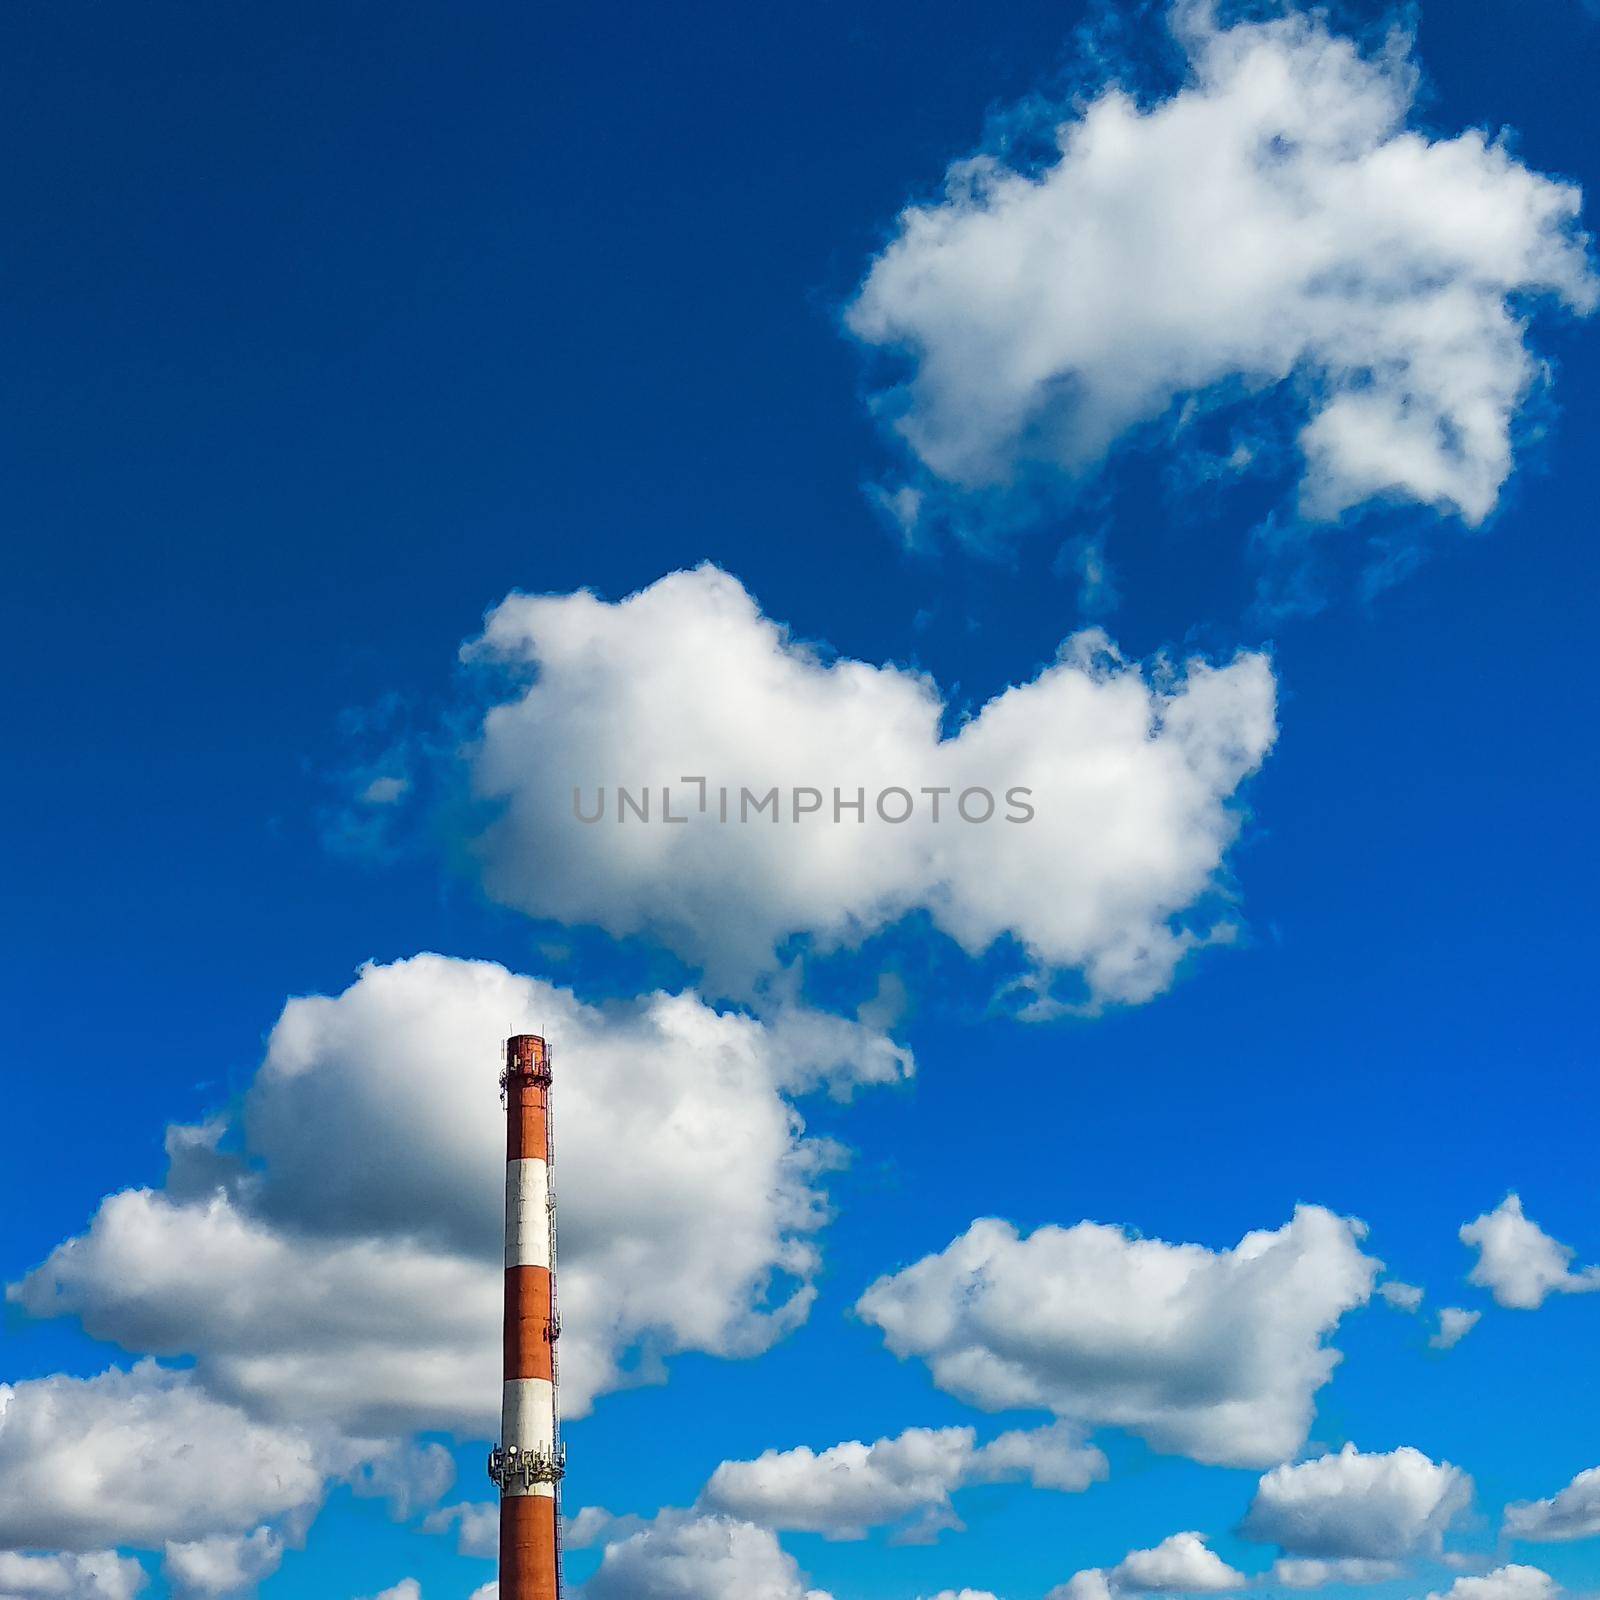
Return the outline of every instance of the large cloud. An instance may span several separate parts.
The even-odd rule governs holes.
[[[294,1000],[284,1009],[241,1117],[246,1159],[230,1174],[182,1140],[168,1191],[127,1190],[106,1200],[86,1235],[60,1247],[10,1294],[34,1315],[76,1314],[92,1334],[152,1354],[192,1355],[209,1387],[270,1417],[329,1419],[356,1431],[444,1428],[480,1438],[494,1431],[499,1405],[503,1121],[496,1089],[500,1042],[509,1031],[539,1029],[550,1037],[556,1065],[562,1213],[563,1391],[569,1414],[583,1415],[596,1394],[634,1380],[624,1361],[687,1349],[734,1357],[761,1352],[808,1314],[826,1204],[814,1178],[839,1155],[831,1144],[809,1138],[782,1089],[819,1079],[880,1081],[910,1069],[906,1056],[870,1029],[786,1010],[769,1023],[714,1011],[687,993],[597,1010],[554,986],[487,964],[428,955],[368,969],[339,997]]]
[[[950,1503],[951,1492],[967,1484],[1026,1479],[1036,1486],[1076,1492],[1107,1475],[1105,1455],[1084,1443],[1078,1430],[1060,1426],[1010,1432],[980,1448],[971,1427],[913,1428],[870,1444],[850,1440],[816,1452],[804,1446],[784,1451],[768,1450],[752,1461],[725,1461],[715,1470],[700,1499],[705,1508],[779,1529],[818,1532],[831,1539],[862,1539],[870,1528],[914,1520],[900,1532],[903,1542],[928,1538],[947,1527],[960,1527]]]
[[[90,1380],[58,1376],[0,1387],[0,1547],[96,1552],[115,1544],[159,1549],[166,1541],[191,1541],[219,1533],[245,1533],[270,1518],[303,1524],[320,1504],[327,1475],[348,1470],[357,1451],[330,1434],[262,1423],[207,1394],[190,1375],[143,1362],[129,1372],[111,1371]]]
[[[1469,1282],[1489,1289],[1497,1303],[1505,1308],[1538,1309],[1552,1293],[1586,1293],[1600,1290],[1600,1266],[1589,1266],[1577,1272],[1570,1270],[1575,1251],[1546,1234],[1538,1225],[1525,1216],[1519,1195],[1509,1194],[1496,1209],[1460,1227],[1461,1242],[1477,1249],[1480,1255],[1469,1275]]]
[[[1207,4],[1179,4],[1173,15],[1189,60],[1185,83],[1167,98],[1143,104],[1115,85],[1042,123],[1055,152],[1037,171],[983,154],[952,166],[942,200],[909,208],[846,315],[859,339],[907,352],[914,363],[904,390],[883,398],[901,433],[930,472],[967,488],[1005,483],[1030,460],[1082,474],[1101,460],[1119,436],[1185,398],[1280,386],[1301,427],[1303,513],[1326,519],[1376,497],[1401,497],[1482,522],[1512,467],[1512,422],[1540,367],[1525,345],[1524,302],[1547,294],[1587,312],[1597,292],[1576,225],[1579,190],[1535,173],[1477,130],[1437,140],[1407,126],[1417,79],[1400,40],[1371,56],[1304,14],[1220,28]]]
[[[584,1587],[585,1600],[832,1600],[825,1592],[808,1587],[794,1559],[782,1550],[771,1531],[730,1517],[666,1511],[645,1527],[609,1545],[595,1574]]]
[[[1367,1455],[1348,1443],[1342,1450],[1296,1465],[1282,1465],[1263,1476],[1241,1530],[1244,1537],[1281,1546],[1288,1556],[1275,1575],[1292,1586],[1307,1587],[1326,1581],[1373,1581],[1395,1575],[1401,1562],[1420,1555],[1438,1555],[1446,1529],[1472,1500],[1472,1478],[1450,1463],[1437,1463],[1413,1447]]]
[[[1505,1532],[1507,1536],[1537,1542],[1557,1542],[1600,1536],[1600,1466],[1579,1472],[1571,1483],[1552,1498],[1507,1505],[1505,1513]]]
[[[14,1298],[36,1316],[76,1314],[90,1333],[128,1348],[170,1356],[192,1355],[208,1388],[265,1416],[293,1420],[329,1415],[347,1427],[390,1432],[435,1426],[475,1427],[480,1433],[490,1425],[498,1368],[483,1328],[496,1329],[501,1288],[487,1264],[398,1237],[334,1239],[300,1235],[265,1222],[229,1193],[181,1202],[161,1192],[141,1189],[114,1194],[103,1203],[86,1234],[63,1245],[16,1288]]]
[[[1230,800],[1274,740],[1274,677],[1264,656],[1245,654],[1220,667],[1193,660],[1181,675],[1120,662],[1099,635],[1079,635],[1041,675],[993,700],[951,737],[941,738],[943,706],[932,682],[903,668],[823,658],[789,638],[730,575],[705,567],[672,575],[615,605],[590,595],[512,596],[495,609],[472,652],[533,676],[487,715],[470,759],[477,793],[504,809],[479,842],[486,885],[496,897],[531,913],[626,935],[648,932],[705,969],[719,992],[748,992],[790,936],[810,935],[823,945],[850,944],[919,910],[974,955],[1010,934],[1040,969],[1081,973],[1092,998],[1137,1001],[1165,988],[1185,951],[1214,928],[1204,909],[1240,820]],[[957,810],[963,792],[976,787],[996,798],[991,821],[964,821]],[[650,823],[620,810],[617,789],[652,790]],[[1031,788],[1032,821],[1009,822],[1005,792]],[[746,814],[743,790],[759,798],[777,789],[779,813]],[[671,788],[676,825],[660,821],[662,788]],[[603,820],[579,822],[573,796],[591,816],[604,790]],[[850,804],[864,794],[863,818],[834,804],[836,792]]]
[[[1276,1464],[1294,1454],[1307,1438],[1316,1390],[1327,1381],[1340,1355],[1323,1343],[1345,1312],[1368,1300],[1380,1263],[1360,1251],[1363,1225],[1306,1205],[1279,1231],[1249,1233],[1236,1247],[1221,1251],[1130,1236],[1121,1229],[1085,1222],[1069,1228],[1045,1226],[1024,1238],[1006,1221],[981,1219],[943,1251],[875,1282],[857,1302],[859,1316],[881,1329],[892,1352],[925,1360],[938,1386],[986,1409],[1043,1408],[1071,1421],[1127,1427],[1161,1451],[1185,1454],[1203,1462],[1243,1466]]]

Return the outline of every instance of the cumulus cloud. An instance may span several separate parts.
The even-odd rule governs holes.
[[[106,1551],[83,1554],[32,1555],[0,1550],[0,1595],[6,1600],[131,1600],[147,1585],[147,1575],[137,1561]]]
[[[905,384],[878,402],[928,473],[967,489],[1004,485],[1032,463],[1079,475],[1094,469],[1123,434],[1185,402],[1277,389],[1299,427],[1301,513],[1325,520],[1379,497],[1417,502],[1479,524],[1492,510],[1512,466],[1513,421],[1541,370],[1525,339],[1529,301],[1546,296],[1586,314],[1596,299],[1575,186],[1538,175],[1477,129],[1436,140],[1409,125],[1418,75],[1401,38],[1372,55],[1304,13],[1221,28],[1209,4],[1181,3],[1171,12],[1189,69],[1175,93],[1143,103],[1113,84],[1039,126],[1053,153],[1034,170],[983,154],[952,165],[941,200],[909,207],[845,316],[849,329],[864,342],[904,352],[911,364]]]
[[[769,1023],[711,1009],[690,993],[601,1009],[583,1005],[569,991],[486,964],[428,955],[367,969],[341,996],[291,1000],[275,1028],[241,1116],[242,1159],[232,1183],[203,1195],[134,1189],[108,1198],[85,1235],[66,1243],[10,1292],[32,1314],[75,1314],[92,1334],[151,1354],[192,1355],[208,1388],[267,1417],[323,1419],[379,1435],[437,1428],[485,1438],[498,1426],[503,1126],[496,1086],[501,1038],[519,1028],[548,1034],[559,1074],[565,1405],[582,1416],[598,1393],[658,1375],[662,1355],[687,1349],[735,1358],[760,1353],[807,1316],[820,1257],[814,1239],[828,1216],[817,1176],[840,1156],[833,1144],[808,1137],[783,1088],[818,1078],[817,1039],[835,1051],[822,1065],[836,1080],[853,1071],[869,1081],[909,1070],[909,1057],[862,1025],[814,1028],[796,1012]]]
[[[373,1600],[421,1600],[422,1591],[420,1584],[416,1579],[408,1577],[373,1597]]]
[[[1045,1600],[1113,1600],[1116,1596],[1144,1594],[1209,1594],[1230,1592],[1249,1585],[1247,1576],[1229,1566],[1207,1546],[1203,1535],[1195,1532],[1181,1532],[1170,1536],[1153,1548],[1131,1552],[1112,1569],[1086,1569],[1050,1591]]]
[[[608,1546],[598,1569],[585,1586],[585,1600],[832,1600],[824,1591],[809,1588],[794,1559],[783,1551],[772,1531],[729,1517],[668,1511],[662,1513],[648,1526]]]
[[[1545,1234],[1539,1226],[1525,1216],[1519,1195],[1512,1193],[1495,1209],[1462,1226],[1458,1234],[1463,1242],[1480,1253],[1467,1281],[1490,1290],[1499,1306],[1518,1309],[1538,1309],[1552,1293],[1586,1293],[1600,1290],[1600,1266],[1591,1266],[1574,1273],[1570,1265],[1576,1251]]]
[[[0,1386],[0,1547],[93,1552],[114,1544],[158,1549],[169,1541],[192,1542],[219,1533],[246,1533],[271,1518],[304,1523],[321,1503],[326,1478],[351,1466],[351,1446],[334,1436],[261,1422],[208,1394],[190,1375],[143,1362],[128,1372],[113,1370],[89,1380],[59,1376]]]
[[[326,1415],[348,1428],[385,1432],[437,1426],[488,1429],[499,1369],[481,1329],[494,1330],[501,1292],[490,1269],[480,1262],[400,1237],[322,1238],[279,1229],[221,1191],[204,1201],[177,1202],[161,1192],[139,1189],[112,1195],[102,1204],[86,1234],[63,1245],[15,1288],[14,1299],[35,1316],[75,1315],[90,1333],[129,1348],[170,1356],[192,1354],[208,1389],[266,1416],[292,1421]],[[416,1384],[417,1370],[429,1371],[428,1385]]]
[[[702,968],[718,993],[750,993],[788,939],[806,935],[823,948],[851,945],[917,911],[974,956],[1010,936],[1043,973],[1079,974],[1091,1000],[1141,1001],[1165,988],[1186,951],[1232,926],[1211,904],[1240,816],[1231,801],[1275,738],[1273,673],[1264,655],[1243,654],[1220,666],[1193,659],[1182,671],[1124,663],[1099,633],[1078,634],[1040,675],[999,695],[950,737],[941,737],[942,699],[929,679],[903,668],[824,658],[790,638],[730,575],[708,567],[674,574],[614,605],[589,594],[510,597],[494,610],[471,653],[529,676],[487,714],[469,757],[475,790],[500,813],[477,843],[486,885],[494,897],[537,916],[600,927],[614,935],[649,934]],[[623,807],[617,791],[650,791],[651,822]],[[747,802],[776,793],[775,809],[756,814]],[[663,787],[682,823],[661,821]],[[1010,789],[1030,789],[1028,801],[1008,803]]]
[[[1243,1586],[1248,1580],[1208,1548],[1201,1533],[1181,1532],[1170,1536],[1154,1548],[1132,1552],[1109,1574],[1113,1588],[1154,1593],[1205,1593],[1222,1592]]]
[[[892,1352],[925,1360],[938,1386],[986,1409],[1043,1408],[1074,1422],[1123,1426],[1156,1448],[1218,1465],[1263,1466],[1289,1458],[1305,1443],[1315,1396],[1341,1357],[1323,1342],[1347,1311],[1368,1301],[1380,1263],[1360,1251],[1364,1225],[1307,1205],[1277,1231],[1248,1233],[1232,1250],[1133,1237],[1121,1229],[1088,1222],[1041,1228],[1025,1237],[1004,1220],[980,1219],[943,1251],[875,1282],[856,1304],[859,1316],[880,1329]]]
[[[1312,1587],[1326,1581],[1371,1581],[1394,1575],[1394,1564],[1421,1555],[1438,1555],[1446,1530],[1472,1500],[1472,1478],[1448,1462],[1437,1463],[1415,1448],[1403,1447],[1387,1453],[1363,1453],[1349,1443],[1339,1451],[1296,1465],[1280,1465],[1262,1477],[1240,1532],[1245,1538],[1281,1546],[1289,1559],[1277,1576],[1295,1587]]]
[[[1483,1575],[1458,1578],[1444,1594],[1430,1594],[1427,1600],[1553,1600],[1561,1591],[1560,1587],[1546,1572],[1529,1566],[1510,1564]]]
[[[447,1451],[402,1445],[391,1436],[432,1427],[483,1437],[498,1425],[503,1123],[495,1084],[504,1033],[537,1028],[551,1039],[561,1083],[565,1395],[579,1414],[604,1390],[659,1376],[663,1356],[689,1348],[731,1357],[759,1353],[808,1314],[827,1204],[817,1179],[841,1157],[832,1143],[807,1136],[789,1095],[903,1078],[911,1058],[871,1027],[778,1004],[766,1020],[715,1011],[690,993],[601,1008],[493,965],[426,956],[364,971],[343,995],[291,1001],[237,1118],[169,1130],[169,1185],[112,1194],[88,1228],[8,1292],[29,1313],[78,1316],[91,1333],[139,1351],[194,1358],[192,1372],[141,1366],[90,1381],[55,1378],[0,1389],[0,1544],[91,1552],[114,1542],[164,1550],[173,1590],[194,1595],[230,1593],[264,1578],[318,1506],[330,1475],[408,1517],[436,1501],[454,1478]],[[435,1527],[457,1524],[463,1550],[482,1546],[484,1507],[441,1513]],[[116,1488],[78,1494],[86,1459]]]
[[[273,1530],[263,1527],[246,1536],[214,1535],[200,1540],[167,1544],[162,1571],[176,1595],[187,1597],[234,1596],[253,1592],[257,1586],[279,1568],[284,1554],[284,1542]]]
[[[1506,1507],[1504,1528],[1507,1536],[1537,1542],[1558,1542],[1600,1536],[1600,1466],[1580,1472],[1569,1485],[1552,1498],[1511,1504]]]
[[[900,1535],[906,1542],[934,1537],[940,1529],[961,1526],[951,1506],[950,1493],[964,1485],[1026,1479],[1036,1486],[1076,1492],[1105,1477],[1109,1467],[1101,1451],[1085,1445],[1078,1429],[1058,1426],[1007,1433],[980,1447],[972,1427],[914,1428],[870,1444],[850,1440],[816,1452],[804,1446],[784,1451],[768,1450],[752,1461],[725,1461],[715,1470],[700,1499],[705,1508],[778,1529],[817,1532],[831,1539],[860,1539],[872,1528],[914,1520]]]

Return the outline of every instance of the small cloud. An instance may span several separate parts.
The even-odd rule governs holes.
[[[1552,1600],[1562,1592],[1560,1585],[1541,1569],[1511,1563],[1481,1576],[1460,1577],[1443,1595],[1431,1594],[1427,1600]]]
[[[498,1502],[464,1503],[437,1508],[424,1519],[421,1525],[423,1533],[445,1534],[455,1527],[458,1531],[458,1552],[469,1557],[492,1558],[498,1553],[499,1521]]]
[[[360,803],[373,806],[386,806],[395,804],[409,792],[411,786],[408,778],[392,775],[383,775],[373,779],[358,796]]]
[[[629,1538],[647,1528],[649,1524],[645,1518],[631,1514],[617,1516],[600,1506],[587,1506],[580,1509],[575,1516],[566,1519],[563,1531],[563,1543],[568,1549],[579,1550],[601,1547]]]
[[[1080,535],[1063,543],[1052,565],[1053,572],[1059,577],[1075,576],[1078,581],[1077,606],[1082,615],[1092,617],[1103,616],[1116,609],[1122,601],[1114,573],[1106,558],[1104,531],[1091,535]]]
[[[891,488],[881,484],[869,484],[864,487],[869,502],[898,534],[906,549],[916,549],[921,542],[918,535],[924,509],[924,492],[911,484],[903,484]]]
[[[1246,1539],[1279,1545],[1284,1554],[1274,1571],[1275,1580],[1295,1588],[1313,1588],[1328,1583],[1372,1583],[1397,1574],[1400,1564],[1421,1555],[1438,1557],[1445,1534],[1471,1503],[1474,1482],[1463,1470],[1406,1445],[1385,1453],[1365,1453],[1349,1442],[1339,1451],[1294,1465],[1279,1465],[1263,1476],[1239,1533]]]
[[[1429,1346],[1443,1350],[1452,1348],[1466,1336],[1481,1318],[1481,1311],[1446,1306],[1440,1310],[1438,1331],[1429,1338]]]
[[[1345,1557],[1333,1559],[1311,1558],[1282,1558],[1275,1562],[1271,1570],[1271,1581],[1288,1588],[1301,1590],[1319,1588],[1332,1584],[1359,1585],[1388,1581],[1400,1575],[1404,1569],[1401,1564],[1393,1560]]]
[[[1170,1536],[1153,1548],[1133,1551],[1112,1569],[1086,1569],[1050,1591],[1045,1600],[1116,1600],[1119,1596],[1174,1594],[1192,1595],[1225,1593],[1248,1587],[1249,1578],[1229,1566],[1208,1547],[1202,1533],[1182,1532]]]
[[[1397,1280],[1388,1280],[1378,1286],[1377,1292],[1384,1301],[1396,1309],[1412,1313],[1418,1311],[1423,1300],[1425,1291],[1420,1287]]]
[[[1600,1466],[1580,1472],[1569,1485],[1552,1498],[1508,1505],[1505,1514],[1505,1533],[1508,1537],[1536,1542],[1563,1542],[1600,1536]]]
[[[1009,1432],[980,1447],[972,1427],[916,1428],[869,1444],[852,1439],[816,1452],[808,1446],[766,1451],[756,1459],[721,1462],[706,1485],[698,1508],[776,1529],[818,1533],[829,1540],[859,1540],[873,1528],[892,1527],[892,1544],[932,1544],[941,1531],[962,1529],[950,1500],[952,1493],[968,1485],[1028,1481],[1036,1488],[1080,1493],[1108,1475],[1103,1452],[1085,1443],[1081,1428],[1059,1423],[1043,1427]]]
[[[1579,1294],[1600,1291],[1600,1266],[1589,1266],[1575,1272],[1570,1267],[1576,1251],[1551,1237],[1525,1215],[1519,1195],[1512,1193],[1494,1210],[1461,1227],[1458,1234],[1463,1243],[1478,1250],[1480,1256],[1468,1276],[1470,1284],[1489,1289],[1498,1305],[1508,1308],[1530,1310],[1539,1308],[1551,1293]]]

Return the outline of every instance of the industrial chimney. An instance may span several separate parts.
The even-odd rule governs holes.
[[[507,1176],[505,1232],[504,1376],[500,1441],[489,1456],[489,1472],[500,1491],[499,1600],[556,1600],[561,1592],[559,1537],[559,1488],[566,1461],[558,1430],[556,1343],[560,1330],[555,1287],[556,1223],[550,1107],[551,1067],[546,1041],[538,1035],[517,1035],[506,1041],[502,1085],[507,1115]]]

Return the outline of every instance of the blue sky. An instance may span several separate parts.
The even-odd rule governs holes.
[[[1098,212],[1064,194],[1061,233],[1002,235],[969,279],[930,256],[915,293],[881,277],[886,349],[851,311],[913,204],[952,229],[971,219],[944,172],[981,149],[1040,183],[1059,167],[1047,130],[1120,81],[1151,118],[1193,85],[1162,12],[875,2],[864,7],[588,9],[25,7],[5,22],[8,580],[9,1118],[0,1258],[13,1285],[87,1230],[104,1197],[152,1186],[187,1220],[216,1205],[291,1267],[352,1238],[478,1259],[468,1153],[494,1098],[463,1057],[461,1139],[435,1149],[404,1070],[458,1072],[395,1022],[461,973],[396,978],[393,1005],[299,1045],[330,1097],[271,1122],[263,1052],[285,1006],[426,951],[527,976],[497,996],[548,1011],[583,1171],[562,1174],[577,1293],[567,1339],[662,1370],[570,1423],[566,1507],[655,1520],[610,1526],[595,1600],[769,1592],[881,1600],[963,1590],[1028,1600],[1187,1530],[1271,1594],[1273,1559],[1381,1559],[1337,1495],[1342,1555],[1238,1536],[1264,1471],[1340,1450],[1422,1452],[1443,1520],[1391,1537],[1392,1576],[1329,1591],[1411,1600],[1514,1564],[1579,1594],[1600,1589],[1600,1509],[1586,1538],[1510,1538],[1504,1507],[1553,1497],[1596,1461],[1595,1298],[1485,1278],[1457,1231],[1516,1193],[1543,1234],[1600,1260],[1593,1166],[1593,754],[1586,677],[1596,586],[1591,435],[1600,371],[1570,222],[1505,266],[1534,174],[1593,192],[1596,19],[1568,0],[1339,11],[1377,78],[1341,77],[1286,141],[1302,222],[1256,214],[1259,191],[1159,185],[1167,144]],[[395,1337],[415,1416],[350,1415],[325,1437],[294,1389],[246,1375],[219,1310],[240,1287],[191,1240],[133,1231],[117,1250],[8,1303],[0,1339],[0,1466],[0,1593],[123,1596],[133,1569],[84,1566],[112,1548],[148,1572],[147,1595],[247,1592],[213,1570],[242,1535],[289,1547],[259,1593],[347,1600],[415,1579],[428,1600],[465,1600],[493,1571],[425,1519],[488,1496],[471,1404],[439,1400],[477,1354]],[[1201,1450],[1109,1415],[1068,1325],[1045,1327],[1028,1373],[1072,1398],[988,1408],[936,1381],[933,1346],[896,1356],[858,1302],[871,1283],[937,1254],[986,1216],[1028,1235],[1086,1221],[1205,1251],[1183,1324],[1201,1400],[1339,1351],[1292,1441]],[[1041,827],[972,830],[972,856],[807,853],[796,828],[754,857],[697,828],[699,855],[634,857],[540,807],[546,781],[673,781],[708,753],[854,751],[882,783],[950,758],[893,721],[918,699],[916,671],[972,773],[1133,771],[1109,789],[1113,834],[1041,805]],[[795,1529],[802,1460],[718,1504],[705,1488],[720,1463],[946,1428],[1037,1433],[1055,1419],[1107,1467],[1082,1493],[944,1468],[961,1529],[896,1541],[944,1492],[897,1500],[860,1540]],[[662,1203],[603,1164],[636,1042],[643,1100],[682,1064],[679,1110],[710,1104],[693,1077],[733,1019],[751,1059],[708,1136],[781,1152],[705,1194],[677,1174],[663,1285],[689,1243],[710,1323],[653,1322],[608,1244]],[[1046,702],[1041,684],[1159,699],[1196,682],[1193,657],[1270,674],[1277,736],[1256,715],[1240,768],[1170,793],[1171,725],[1134,740]],[[1250,1231],[1284,1229],[1298,1204],[1369,1225],[1346,1243],[1427,1294],[1415,1315],[1355,1289],[1328,1322],[1272,1342],[1298,1295],[1208,1277]],[[1512,129],[1458,194],[1427,175],[1394,180],[1385,216],[1326,179],[1374,170],[1319,137],[1405,80],[1381,43],[1392,23],[1412,30],[1421,84],[1399,118],[1420,142]],[[1403,390],[1406,426],[1439,405],[1447,488],[1431,495],[1394,415],[1324,479],[1349,488],[1381,453],[1390,476],[1319,519],[1302,428],[1339,396],[1377,405]],[[393,1069],[395,1160],[440,1172],[436,1210],[365,1210],[307,1177]],[[828,1214],[773,1235],[816,1248],[808,1315],[739,1345],[773,1241],[737,1270],[717,1243],[797,1182],[828,1194]],[[208,1498],[159,1464],[171,1393],[222,1441],[254,1427],[267,1478],[307,1473],[304,1493]],[[78,1437],[154,1453],[143,1522],[51,1511]],[[1133,936],[1228,926],[1231,934],[1133,989],[1084,975]],[[1314,295],[1217,292],[1259,221],[1271,261],[1335,250]],[[556,597],[534,622],[499,614],[546,671],[532,683],[459,655],[513,591]],[[1099,1304],[1126,1345],[1152,1303],[1065,1264],[1039,1300]],[[495,792],[470,754],[490,705],[531,707],[500,752],[517,776]],[[1506,343],[1470,316],[1442,343],[1423,336],[1463,288],[1529,322]],[[218,1164],[168,1179],[164,1132],[220,1116]],[[1063,639],[1103,627],[1124,665],[1050,678]],[[181,1378],[142,1375],[135,1417],[81,1380],[154,1356]],[[796,1180],[785,1104],[850,1161]],[[1026,427],[1009,425],[995,374],[1050,359]],[[1096,229],[1111,259],[1172,262],[1147,283],[1060,253]],[[734,1552],[683,1592],[665,1574],[699,1532]],[[1146,412],[1110,423],[1109,374],[1154,373]],[[1471,425],[1507,381],[1505,481]],[[316,1309],[249,1319],[292,1365]],[[1065,1011],[1028,1020],[1013,983],[1042,967]],[[1141,1380],[1182,1412],[1177,1332]],[[993,882],[1021,882],[996,940],[972,932]],[[982,708],[1019,685],[1033,710],[1002,740]],[[859,703],[834,695],[833,661],[880,667]],[[659,987],[689,996],[675,1033],[634,1001]],[[1453,1349],[1430,1347],[1444,1306],[1483,1313]],[[1543,1600],[1521,1575],[1454,1600]],[[718,612],[708,582],[650,587],[705,562],[727,575]],[[836,1064],[792,1045],[842,1018]],[[800,1081],[825,1066],[857,1082],[847,1103]],[[350,1163],[352,1193],[385,1173],[382,1143]],[[1109,567],[1116,603],[1080,581],[1085,550]],[[904,1082],[881,1070],[884,1033],[916,1059]],[[746,973],[701,958],[733,926]],[[372,1477],[409,1484],[409,1504],[351,1491]],[[920,511],[907,535],[882,503],[909,488]],[[1232,726],[1213,710],[1196,739],[1216,756]],[[1473,1478],[1471,1497],[1446,1505],[1444,1462]],[[1430,230],[1470,214],[1469,239],[1435,247]],[[380,777],[405,782],[393,806],[359,798]],[[507,798],[533,821],[486,836]],[[595,629],[561,672],[557,636]],[[1128,1568],[1107,1593],[1162,1592]],[[1057,914],[1094,903],[1082,940]]]

